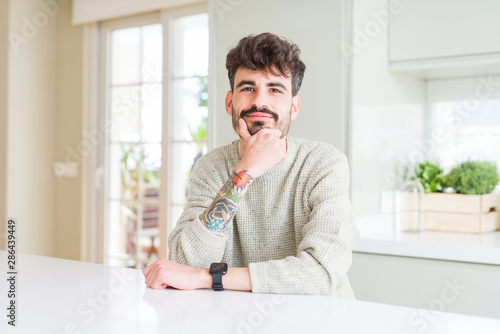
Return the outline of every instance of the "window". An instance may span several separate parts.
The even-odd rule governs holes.
[[[470,110],[464,110],[464,101],[444,101],[434,103],[432,107],[432,114],[433,132],[439,132],[441,138],[437,140],[436,151],[436,155],[445,169],[450,169],[458,163],[468,160],[485,160],[496,161],[500,168],[500,99],[491,99],[493,100],[477,101],[476,107]]]
[[[108,123],[107,139],[103,148],[105,184],[103,189],[105,201],[102,213],[105,264],[140,268],[156,260],[160,255],[160,250],[166,249],[166,233],[160,232],[171,230],[181,213],[184,205],[192,167],[198,158],[207,151],[206,142],[208,110],[207,106],[208,58],[208,15],[197,9],[144,15],[139,17],[108,22],[102,25],[103,45],[103,67],[106,74],[103,83],[102,116]]]
[[[112,122],[106,146],[107,160],[107,217],[106,221],[107,264],[134,266],[139,259],[143,262],[155,255],[158,245],[154,243],[159,233],[159,201],[162,135],[162,44],[163,38],[161,24],[145,25],[112,30],[109,36],[109,75],[107,87],[108,99],[108,118]]]
[[[181,215],[185,202],[187,188],[190,182],[190,173],[197,159],[207,152],[207,139],[206,134],[208,111],[207,103],[208,99],[207,85],[208,81],[208,17],[205,13],[175,19],[174,24],[175,40],[173,62],[174,66],[170,82],[173,97],[172,104],[173,115],[174,113],[171,145],[172,151],[172,161],[181,162],[172,166],[175,177],[172,180],[173,184],[170,202],[171,212],[171,221],[176,222]]]
[[[500,94],[491,88],[491,82],[497,82],[498,78],[490,76],[486,77],[466,78],[443,80],[433,80],[428,82],[429,110],[428,142],[423,145],[427,149],[429,158],[437,158],[446,172],[456,165],[469,159],[474,160],[486,160],[495,161],[500,168]]]

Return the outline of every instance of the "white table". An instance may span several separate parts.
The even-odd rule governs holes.
[[[30,255],[18,254],[17,327],[7,326],[5,314],[2,315],[1,333],[40,333],[45,334],[68,333],[149,333],[215,333],[219,334],[252,333],[397,333],[417,333],[426,326],[425,333],[500,333],[500,321],[491,319],[444,313],[433,314],[409,308],[357,301],[344,300],[322,296],[266,295],[232,291],[214,292],[210,290],[187,291],[165,290],[153,290],[146,287],[142,273],[138,270],[123,269],[94,264]],[[5,251],[0,251],[0,260],[2,271],[7,272]],[[4,297],[7,289],[6,280],[2,279],[1,290]]]

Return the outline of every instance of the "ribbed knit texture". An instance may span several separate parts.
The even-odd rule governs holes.
[[[199,216],[213,200],[216,194],[228,179],[239,161],[238,140],[226,146],[215,149],[199,159],[194,169],[185,209],[169,238],[169,256],[172,261],[196,267],[209,267],[212,262],[226,262],[231,267],[249,267],[253,292],[262,293],[334,295],[339,297],[354,299],[354,295],[346,274],[352,262],[352,246],[357,236],[348,195],[349,173],[345,154],[328,144],[287,137],[287,158],[251,183],[234,218],[230,235],[225,238],[213,235],[200,223]]]

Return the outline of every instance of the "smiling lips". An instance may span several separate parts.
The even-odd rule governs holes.
[[[247,115],[245,116],[251,119],[260,119],[264,118],[266,119],[273,118],[273,116],[267,113],[257,112],[252,112],[254,113],[250,113]]]

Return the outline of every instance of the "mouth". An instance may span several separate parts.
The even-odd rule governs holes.
[[[278,120],[278,116],[275,112],[268,109],[264,107],[265,108],[260,108],[252,107],[252,108],[245,110],[241,111],[240,118],[244,118],[255,121],[259,120],[262,121],[273,119],[276,123]]]
[[[267,113],[258,112],[254,112],[243,116],[253,120],[262,119],[271,119],[275,118],[271,115]]]

